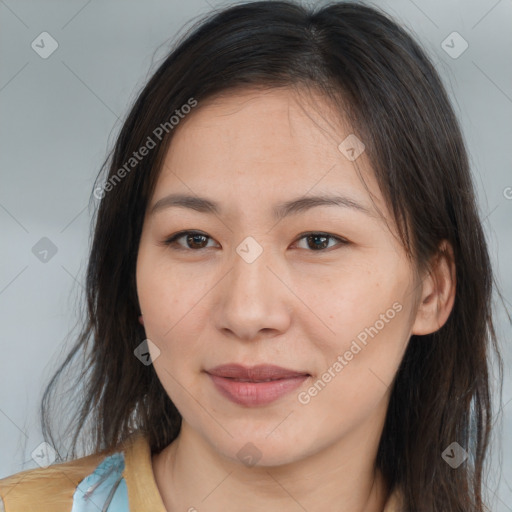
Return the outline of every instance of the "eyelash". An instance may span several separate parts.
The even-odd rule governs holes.
[[[176,242],[187,235],[197,235],[202,236],[212,241],[212,238],[202,232],[190,230],[188,231],[181,231],[171,236],[163,241],[162,244],[170,247],[174,250],[183,251],[189,251],[198,252],[209,248],[205,247],[197,249],[193,249],[186,247],[182,247]],[[310,236],[319,236],[338,241],[340,246],[347,245],[351,243],[345,239],[328,233],[311,231],[313,232],[302,233],[296,240],[296,242],[301,240]],[[333,247],[314,250],[308,250],[308,252],[325,252]]]

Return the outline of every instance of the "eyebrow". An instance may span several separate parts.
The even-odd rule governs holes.
[[[342,195],[328,195],[324,194],[320,195],[303,197],[284,202],[277,205],[273,208],[273,216],[275,220],[280,220],[288,216],[298,214],[309,210],[316,207],[327,206],[335,206],[354,209],[371,216],[371,211],[366,207],[357,202],[352,199]],[[150,213],[152,215],[167,208],[174,207],[188,208],[203,213],[218,215],[222,213],[220,205],[215,201],[202,197],[179,194],[171,194],[159,200],[152,207]]]

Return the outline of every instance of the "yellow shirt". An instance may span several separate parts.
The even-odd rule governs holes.
[[[32,469],[20,472],[0,480],[0,512],[70,512],[77,510],[97,510],[97,512],[106,512],[122,510],[114,504],[103,509],[96,505],[90,508],[77,504],[77,486],[101,464],[109,454],[120,452],[124,455],[124,467],[118,478],[124,477],[124,491],[128,498],[129,510],[124,506],[123,512],[166,512],[153,473],[150,447],[146,437],[139,432],[135,432],[114,450],[91,455],[74,460],[41,468]],[[400,494],[394,491],[385,505],[383,512],[398,512]]]

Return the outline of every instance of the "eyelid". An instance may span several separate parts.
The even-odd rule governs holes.
[[[214,240],[212,237],[205,233],[197,230],[184,230],[175,233],[161,242],[161,245],[172,248],[174,250],[181,250],[189,252],[199,252],[207,249],[211,249],[211,247],[207,247],[196,249],[191,249],[187,247],[180,246],[177,242],[178,240],[186,235],[201,235],[210,240]],[[349,240],[343,237],[326,232],[320,231],[308,231],[299,234],[293,243],[295,244],[308,236],[315,235],[323,236],[337,241],[338,243],[334,247],[344,246],[352,243]],[[316,253],[325,253],[334,248],[332,247],[326,249],[312,250],[306,250],[307,252]]]
[[[213,240],[213,238],[203,232],[195,230],[184,230],[175,233],[161,242],[165,246],[171,247],[175,250],[182,250],[192,252],[198,252],[207,248],[197,249],[191,249],[187,247],[180,246],[176,241],[187,235],[201,235],[209,239],[209,240]]]

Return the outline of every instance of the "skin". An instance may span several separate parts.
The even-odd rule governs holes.
[[[290,89],[246,89],[200,103],[177,127],[146,214],[137,261],[137,290],[147,337],[160,349],[159,355],[152,351],[154,368],[166,392],[184,417],[179,437],[152,459],[155,479],[167,511],[206,510],[210,512],[249,510],[381,512],[389,495],[386,483],[374,466],[394,378],[411,334],[426,334],[441,328],[453,307],[455,285],[453,265],[443,255],[434,262],[432,272],[418,275],[396,236],[394,224],[364,154],[352,163],[336,147],[351,131],[347,124],[333,117],[333,110],[322,96],[297,94]],[[219,394],[204,370],[230,361],[250,366],[267,362],[311,374],[300,388],[263,407],[247,407],[235,404]],[[307,404],[299,403],[298,393],[309,389],[366,328],[372,326],[397,302],[402,308]],[[318,206],[276,222],[272,216],[272,205],[312,194],[337,192],[367,207],[370,215],[349,207]],[[168,193],[179,193],[208,197],[220,203],[223,213],[215,215],[177,207],[165,208],[150,216],[151,207]],[[254,238],[264,251],[254,262],[248,264],[235,250],[248,235]],[[161,243],[173,234],[186,229],[202,231],[208,238],[187,244],[187,236],[179,239],[174,249]],[[260,458],[254,466],[245,466],[236,453],[249,442],[257,447]],[[322,251],[300,236],[310,231],[332,234]],[[389,225],[378,215],[354,166],[357,162],[373,198]],[[350,242],[341,245],[336,236]]]

